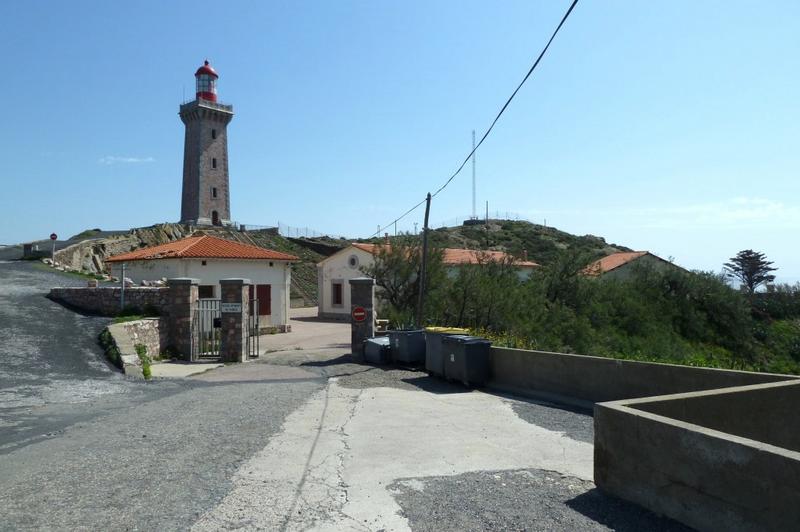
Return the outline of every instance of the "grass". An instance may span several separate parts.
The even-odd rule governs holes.
[[[118,316],[112,319],[112,323],[117,324],[123,323],[140,320],[146,317],[143,315],[137,315],[130,315]]]
[[[149,380],[151,377],[151,360],[147,353],[147,347],[142,344],[135,344],[134,347],[142,365],[142,370],[143,376],[145,380]]]

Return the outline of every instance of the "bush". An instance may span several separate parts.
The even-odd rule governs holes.
[[[151,378],[151,364],[152,362],[150,358],[147,354],[147,349],[145,345],[136,343],[134,347],[142,365],[142,370],[143,376],[146,380]]]

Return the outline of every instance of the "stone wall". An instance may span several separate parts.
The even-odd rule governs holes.
[[[166,350],[168,343],[168,330],[166,318],[158,318],[148,318],[119,324],[133,345],[142,344],[147,348],[147,355],[154,358]]]
[[[111,341],[119,356],[118,365],[124,374],[137,378],[145,378],[141,359],[136,351],[136,345],[141,344],[147,348],[147,356],[151,358],[157,356],[166,349],[167,329],[164,318],[145,318],[145,319],[109,325],[106,329],[110,335]]]
[[[99,287],[95,288],[83,287],[58,287],[50,289],[49,298],[72,308],[86,313],[107,316],[116,316],[120,311],[121,287]],[[169,314],[168,288],[162,287],[127,287],[125,291],[125,307],[137,309],[143,311],[148,308],[155,309],[161,316]]]

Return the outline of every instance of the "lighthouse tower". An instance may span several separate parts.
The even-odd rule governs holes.
[[[180,106],[179,115],[185,127],[181,222],[193,225],[231,225],[230,206],[227,137],[227,126],[233,116],[233,107],[218,102],[216,85],[219,76],[206,60],[204,64],[196,72],[196,99]]]

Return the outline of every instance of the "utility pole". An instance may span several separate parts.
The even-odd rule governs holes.
[[[474,220],[477,220],[476,204],[476,167],[475,144],[475,130],[472,130],[472,214],[471,218]]]
[[[427,251],[428,251],[428,229],[431,195],[429,192],[426,197],[426,206],[422,238],[423,243],[422,248],[421,266],[420,270],[419,289],[418,303],[416,321],[418,329],[423,326],[424,312],[424,302],[426,287]]]
[[[120,306],[120,310],[124,310],[125,306],[125,275],[126,265],[123,261],[121,268],[121,291]]]

